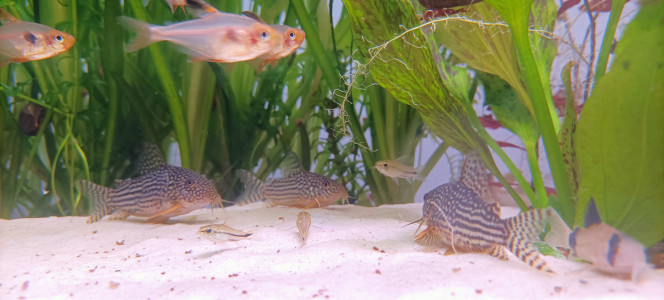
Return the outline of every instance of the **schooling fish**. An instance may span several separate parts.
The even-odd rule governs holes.
[[[155,223],[164,222],[171,217],[185,214],[210,204],[214,206],[222,201],[212,182],[202,175],[188,169],[166,165],[160,154],[155,154],[140,162],[138,170],[139,177],[131,179],[116,181],[116,189],[97,185],[91,182],[83,180],[78,181],[82,191],[92,200],[92,207],[88,223],[94,223],[111,212],[111,219],[124,219],[131,215],[142,217],[148,217],[147,221]],[[159,148],[155,145],[147,147],[145,151],[153,151]]]
[[[213,224],[200,227],[197,233],[200,235],[205,237],[216,243],[216,242],[237,241],[245,239],[253,234],[245,232],[235,229],[224,224]]]
[[[281,42],[271,50],[259,57],[264,61],[259,68],[261,69],[266,65],[274,61],[290,55],[298,49],[305,39],[305,33],[303,30],[283,25],[272,25],[270,26],[280,33],[281,37]],[[252,12],[248,11],[245,11],[241,14],[254,19],[260,22],[265,23],[261,18]]]
[[[581,258],[593,264],[594,267],[604,272],[616,274],[620,276],[630,276],[632,280],[636,280],[640,272],[648,268],[645,253],[646,249],[642,244],[612,227],[602,222],[595,201],[591,198],[584,216],[584,228],[578,228],[569,235],[569,245],[577,257]]]
[[[237,174],[245,185],[245,192],[240,196],[236,202],[241,205],[264,199],[268,199],[268,206],[285,206],[302,208],[323,207],[327,206],[341,198],[343,203],[348,203],[348,195],[344,186],[333,180],[325,176],[307,171],[301,165],[296,155],[291,152],[286,157],[282,166],[282,172],[285,177],[273,180],[267,183],[263,183],[251,173],[245,170],[237,170]]]
[[[478,194],[484,191],[488,172],[485,168],[478,152],[467,155],[462,168],[462,175],[459,181],[443,184],[424,195],[423,218],[419,221],[427,225],[426,229],[416,237],[416,242],[424,246],[437,245],[449,247],[446,254],[453,254],[459,252],[485,253],[503,260],[507,260],[506,248],[524,262],[536,269],[551,272],[545,261],[540,258],[538,250],[531,242],[537,240],[539,234],[543,232],[549,220],[554,220],[557,215],[553,209],[533,209],[507,219],[500,219],[500,207],[495,203],[489,204],[483,201]]]
[[[37,23],[21,21],[15,18],[5,10],[0,9],[0,18],[9,22],[0,27],[0,67],[4,66],[12,62],[24,62],[44,59],[52,57],[68,50],[75,44],[75,38],[68,34]]]
[[[165,26],[151,25],[141,21],[123,16],[119,18],[121,24],[139,33],[126,47],[126,51],[132,52],[159,41],[169,41],[181,46],[180,51],[191,56],[194,61],[206,61],[228,63],[250,60],[265,54],[280,43],[281,35],[271,27],[248,17],[220,12],[205,14],[201,18]]]

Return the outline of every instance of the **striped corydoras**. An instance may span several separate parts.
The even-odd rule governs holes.
[[[148,222],[158,223],[167,221],[171,217],[185,214],[210,204],[214,205],[220,204],[222,200],[212,182],[202,175],[188,169],[166,165],[158,152],[154,154],[146,155],[141,154],[142,158],[139,158],[138,177],[126,180],[117,180],[115,189],[102,186],[84,180],[78,181],[82,191],[92,200],[92,207],[88,223],[96,222],[111,212],[111,219],[124,219],[131,215],[142,217],[148,217]],[[144,153],[149,152],[159,151],[156,145],[145,145]]]
[[[632,281],[636,281],[641,272],[649,268],[646,262],[645,247],[640,243],[634,239],[622,233],[616,229],[602,222],[601,218],[594,199],[591,199],[584,215],[584,227],[575,229],[575,231],[569,235],[569,246],[573,250],[575,255],[593,264],[594,267],[603,272],[615,274],[619,276],[631,277]]]
[[[538,234],[544,230],[547,220],[554,217],[555,211],[549,208],[541,210],[535,209],[523,212],[514,217],[506,219],[500,219],[500,208],[496,203],[490,204],[483,201],[478,194],[484,193],[490,176],[477,152],[473,152],[466,157],[459,181],[444,184],[425,194],[424,199],[422,223],[426,223],[427,228],[417,236],[416,242],[422,245],[437,245],[449,247],[447,254],[453,254],[459,252],[485,253],[504,260],[508,259],[505,249],[509,250],[521,260],[531,266],[543,271],[552,272],[545,261],[541,259],[536,248],[531,242],[538,239]]]
[[[241,205],[257,201],[263,199],[267,199],[267,206],[285,206],[301,208],[324,207],[329,205],[342,198],[342,203],[348,203],[348,195],[344,186],[333,180],[325,176],[307,171],[301,166],[297,157],[294,153],[290,152],[286,157],[282,166],[282,172],[285,177],[272,180],[266,184],[261,181],[251,173],[245,170],[237,170],[237,174],[245,185],[245,192],[240,196],[236,202]]]

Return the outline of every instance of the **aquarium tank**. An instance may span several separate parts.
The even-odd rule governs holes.
[[[429,228],[416,242],[429,246],[433,226],[447,226],[455,233],[452,218],[463,206],[438,207],[430,203],[482,198],[500,218],[500,207],[510,207],[526,221],[555,214],[570,231],[599,224],[648,252],[647,261],[662,267],[664,230],[664,2],[655,0],[510,0],[207,0],[105,0],[26,1],[0,0],[0,125],[0,219],[15,220],[51,217],[77,217],[90,223],[113,222],[102,218],[162,223],[201,209],[225,210],[265,199],[264,206],[303,208],[297,216],[298,240],[311,244],[317,216],[304,210],[348,204],[364,208],[416,205],[420,226]],[[251,231],[215,226],[198,231],[216,241],[252,239]],[[539,253],[567,258],[570,250],[540,245]],[[449,182],[463,185],[439,194],[434,189]],[[502,259],[504,250],[494,249],[483,251]],[[534,267],[539,262],[520,258]]]

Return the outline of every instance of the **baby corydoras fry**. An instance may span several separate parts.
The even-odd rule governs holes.
[[[214,242],[240,241],[245,239],[252,235],[252,233],[245,232],[228,226],[224,224],[213,224],[200,227],[197,233],[200,235],[205,237]]]
[[[302,242],[305,242],[308,236],[309,229],[311,224],[311,218],[309,213],[305,211],[303,211],[298,213],[296,222],[300,236],[302,240]]]
[[[409,182],[413,180],[424,180],[420,174],[420,170],[406,165],[404,163],[408,158],[404,156],[393,160],[385,160],[377,161],[374,166],[376,169],[384,175],[393,179],[398,183],[397,179],[402,178],[407,179]]]

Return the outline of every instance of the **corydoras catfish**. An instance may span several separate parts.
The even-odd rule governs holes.
[[[514,254],[522,261],[539,270],[553,272],[538,253],[537,249],[533,243],[545,229],[547,224],[551,224],[552,231],[557,230],[562,226],[566,228],[562,220],[552,208],[528,210],[508,219],[501,219],[501,211],[497,203],[487,204],[479,195],[484,193],[490,175],[486,169],[478,152],[474,152],[467,155],[462,168],[460,181],[443,184],[424,195],[424,199],[422,223],[426,224],[427,228],[417,236],[416,243],[427,246],[448,246],[447,254],[463,252],[485,253],[503,260],[508,260],[506,250]]]
[[[88,223],[93,223],[112,212],[111,219],[124,219],[131,215],[142,217],[148,217],[148,222],[158,223],[167,221],[171,217],[188,213],[211,204],[213,207],[222,201],[213,183],[204,176],[188,169],[167,165],[161,155],[157,146],[153,144],[146,144],[139,160],[138,177],[130,179],[116,181],[116,189],[98,185],[84,180],[79,181],[79,185],[82,190],[92,201],[90,216]]]
[[[4,25],[0,27],[0,67],[13,62],[22,62],[38,60],[49,58],[69,50],[76,42],[74,37],[66,33],[41,24],[30,22],[22,21],[15,18],[5,10],[0,9],[0,17],[3,21]]]
[[[281,170],[285,177],[272,180],[268,183],[264,183],[247,170],[237,170],[237,174],[245,185],[245,192],[235,201],[240,204],[244,204],[264,199],[268,199],[268,206],[285,206],[302,208],[323,207],[327,206],[340,199],[344,203],[348,203],[348,196],[346,188],[334,180],[322,175],[310,172],[304,169],[295,154],[290,152],[283,161]]]
[[[125,48],[128,52],[136,51],[157,41],[169,41],[181,46],[178,50],[191,56],[193,61],[206,61],[228,63],[251,60],[268,52],[280,43],[281,35],[271,27],[248,17],[220,12],[205,14],[200,18],[164,26],[153,25],[134,19],[126,17],[119,17],[121,24],[139,33]]]
[[[602,222],[601,218],[594,199],[592,197],[584,215],[584,228],[578,228],[569,235],[569,246],[573,250],[575,255],[591,263],[599,270],[607,273],[611,273],[621,276],[631,277],[633,280],[637,280],[638,275],[643,271],[648,269],[648,265],[646,262],[645,247],[640,243],[634,239],[622,233],[616,229]]]

